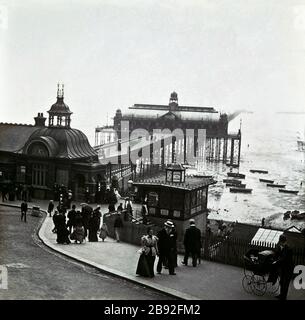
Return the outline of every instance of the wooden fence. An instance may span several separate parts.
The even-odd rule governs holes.
[[[271,250],[275,248],[275,245],[270,245],[269,243],[259,242],[253,244],[248,240],[230,237],[220,237],[215,235],[211,235],[208,237],[202,237],[202,258],[211,261],[242,267],[244,266],[244,256],[249,249],[257,249],[260,251],[267,250]],[[139,222],[124,221],[124,227],[122,228],[120,238],[124,242],[140,246],[141,244],[141,237],[146,233],[147,225],[144,225]],[[295,248],[291,245],[293,252],[293,257],[295,265],[305,265],[305,246],[297,248]],[[110,237],[115,238],[114,230],[113,226],[116,215],[114,214],[110,214],[105,217],[105,222],[107,223]],[[178,254],[184,254],[184,247],[182,243],[177,243]],[[154,229],[155,233],[159,228],[155,226]],[[124,211],[121,215],[124,216]]]
[[[227,238],[222,237],[218,237],[213,235],[203,239],[203,252],[202,252],[204,259],[216,262],[242,267],[244,266],[244,256],[249,249],[257,249],[260,251],[267,250],[271,250],[275,248],[275,246],[265,242],[258,242],[254,244],[247,240],[240,239],[227,237]],[[291,245],[293,253],[293,257],[295,265],[299,265],[300,264],[305,265],[305,248],[295,248]]]

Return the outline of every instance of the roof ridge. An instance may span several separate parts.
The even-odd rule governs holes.
[[[23,126],[34,127],[34,125],[30,124],[15,123],[1,122],[0,121],[0,125],[8,125]]]

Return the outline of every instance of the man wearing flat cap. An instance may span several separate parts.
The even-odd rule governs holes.
[[[184,259],[181,264],[187,265],[188,263],[188,259],[191,254],[192,257],[192,263],[193,267],[197,267],[197,261],[199,257],[201,248],[201,231],[196,227],[194,219],[190,219],[190,226],[185,232],[184,238],[185,254]]]
[[[172,231],[172,229],[174,226],[173,222],[169,220],[164,223],[164,228],[160,231],[159,231],[157,235],[158,241],[158,248],[159,258],[157,266],[157,273],[161,275],[162,266],[166,261],[168,264],[169,274],[172,275],[176,275],[175,270],[175,265],[174,261],[175,253],[175,245],[176,239],[174,239],[175,235]]]

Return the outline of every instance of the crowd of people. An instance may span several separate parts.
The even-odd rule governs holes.
[[[4,184],[0,186],[0,190],[2,197],[2,202],[20,200],[28,202],[31,202],[33,195],[34,189],[32,185],[21,184],[21,183],[14,184],[10,183],[12,184]]]
[[[95,209],[86,202],[81,204],[81,209],[78,211],[73,203],[71,210],[68,210],[66,203],[60,201],[56,208],[53,200],[50,200],[47,210],[48,216],[53,218],[54,227],[52,231],[57,234],[57,243],[62,244],[69,244],[73,241],[80,244],[87,240],[90,242],[98,242],[98,237],[104,241],[109,233],[106,222],[102,223],[102,219],[101,207],[97,206]],[[126,197],[124,205],[121,202],[116,209],[114,202],[108,206],[109,214],[115,214],[114,225],[115,237],[117,242],[120,242],[120,237],[121,231],[124,225],[124,221],[130,220],[133,212],[132,203],[130,199]],[[21,211],[23,211],[22,206]]]
[[[81,210],[76,210],[76,206],[72,204],[72,209],[68,211],[63,207],[59,205],[56,209],[53,215],[52,215],[54,208],[54,203],[52,199],[49,204],[48,209],[49,216],[53,218],[54,227],[52,231],[57,234],[57,243],[62,244],[70,244],[73,240],[77,243],[82,243],[87,240],[90,242],[98,242],[98,234],[103,227],[101,224],[101,216],[102,216],[99,205],[94,209],[86,203],[81,204]],[[103,235],[104,240],[106,236]],[[107,229],[106,234],[107,236]]]

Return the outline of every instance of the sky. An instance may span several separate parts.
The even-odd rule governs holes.
[[[272,113],[278,111],[305,111],[305,2],[301,0],[197,0],[154,1],[150,0],[43,0],[0,0],[0,122],[34,123],[33,117],[39,112],[47,112],[56,100],[57,82],[65,84],[65,101],[73,112],[71,126],[83,131],[94,145],[94,127],[112,123],[112,118],[118,108],[124,110],[136,103],[167,104],[171,91],[177,91],[180,105],[212,106],[223,112],[245,109],[260,113]]]

